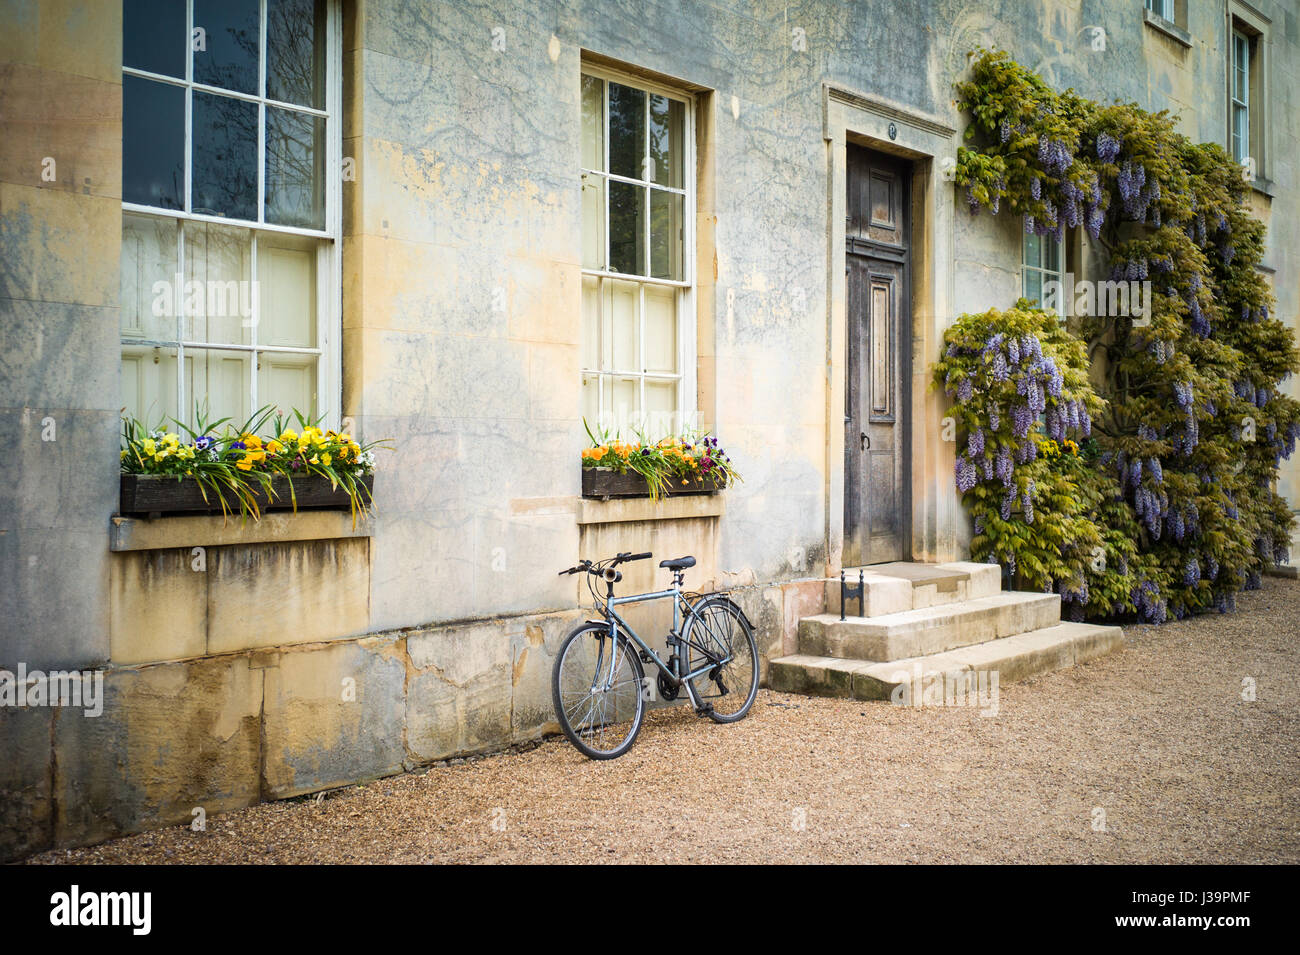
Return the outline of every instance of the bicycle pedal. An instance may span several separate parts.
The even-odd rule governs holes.
[[[705,703],[695,709],[698,716],[706,716],[713,712],[714,708],[712,704],[708,703]]]

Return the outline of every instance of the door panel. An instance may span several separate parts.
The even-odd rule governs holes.
[[[910,468],[907,427],[911,316],[908,285],[909,248],[908,164],[896,158],[849,145],[846,250],[848,360],[845,419],[845,536],[843,560],[844,566],[910,559]]]

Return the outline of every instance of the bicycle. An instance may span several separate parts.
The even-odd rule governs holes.
[[[623,579],[619,564],[651,558],[652,553],[623,553],[597,563],[585,560],[559,574],[584,573],[601,619],[587,621],[567,635],[554,664],[552,686],[556,716],[567,738],[583,755],[599,760],[616,758],[629,750],[641,728],[649,688],[643,664],[656,664],[658,695],[673,701],[684,687],[696,713],[719,723],[737,722],[749,713],[757,693],[759,665],[752,625],[738,606],[724,593],[698,595],[682,593],[684,571],[696,564],[692,556],[661,561],[659,566],[672,572],[672,585],[664,590],[615,598],[613,587]],[[668,660],[664,661],[618,613],[615,606],[662,599],[673,600],[673,625],[667,636]],[[597,591],[598,581],[607,585],[603,599]]]

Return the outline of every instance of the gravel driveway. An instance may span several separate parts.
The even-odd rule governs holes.
[[[558,738],[527,752],[502,754],[300,800],[266,804],[210,818],[206,834],[177,827],[78,850],[45,853],[32,862],[216,863],[421,862],[1090,862],[1300,862],[1300,582],[1267,578],[1262,591],[1240,596],[1238,613],[1155,627],[1128,627],[1128,649],[1096,662],[1001,688],[998,715],[982,717],[975,707],[921,708],[806,698],[761,691],[750,717],[736,726],[716,726],[679,708],[652,712],[633,751],[614,762],[591,763]],[[1256,701],[1242,701],[1243,677],[1255,680]]]

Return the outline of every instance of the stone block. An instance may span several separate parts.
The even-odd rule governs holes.
[[[110,560],[110,658],[115,665],[123,665],[165,661],[202,656],[206,652],[208,615],[208,573],[203,563],[197,571],[191,549],[171,548],[113,554]]]
[[[369,537],[213,548],[208,553],[208,653],[221,653],[263,647],[311,643],[364,633],[369,629],[370,584]]]
[[[289,649],[279,654],[277,665],[265,669],[263,778],[268,796],[285,797],[401,772],[404,753],[406,660],[400,638],[371,638],[329,645]]]
[[[512,732],[513,655],[509,620],[485,622],[411,632],[406,641],[412,670],[407,683],[407,748],[413,760],[428,762],[459,753],[503,747],[509,744]]]
[[[4,752],[0,764],[0,862],[7,862],[46,848],[52,843],[53,829],[51,724],[55,713],[53,708],[2,706],[0,710],[0,751]]]
[[[203,808],[208,815],[256,803],[260,797],[260,717],[263,696],[262,671],[252,671],[244,657],[226,657],[135,668],[111,669],[105,672],[103,715],[92,718],[75,711],[59,711],[54,732],[56,845],[83,844],[151,828],[191,822],[194,808]]]

